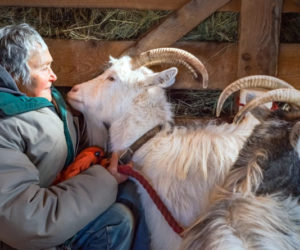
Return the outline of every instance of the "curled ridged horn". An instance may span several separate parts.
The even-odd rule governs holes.
[[[239,90],[249,88],[262,88],[271,89],[286,88],[290,88],[294,89],[294,87],[288,83],[278,78],[266,75],[252,75],[254,76],[249,76],[241,78],[235,81],[226,87],[221,94],[218,100],[218,102],[216,110],[216,116],[219,117],[223,106],[227,98],[233,93]]]
[[[243,107],[236,115],[234,119],[234,123],[239,123],[245,115],[248,112],[252,110],[256,107],[262,104],[275,101],[281,102],[285,102],[293,104],[299,107],[300,107],[300,91],[299,91],[295,89],[290,89],[284,88],[286,89],[277,89],[269,91],[258,97],[252,100]]]
[[[159,49],[154,49],[144,52],[139,55],[132,58],[133,70],[142,66],[149,66],[162,64],[181,65],[185,66],[193,75],[195,79],[200,81],[202,78],[203,88],[207,88],[208,82],[208,73],[203,63],[196,57],[190,53],[184,50],[175,48],[157,48]]]

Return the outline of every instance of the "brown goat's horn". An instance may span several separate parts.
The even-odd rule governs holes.
[[[249,88],[264,88],[268,89],[287,88],[294,88],[293,86],[282,80],[278,78],[266,75],[252,75],[254,76],[249,76],[241,78],[235,81],[226,87],[221,94],[218,100],[217,108],[216,109],[216,116],[219,117],[223,106],[225,102],[226,99],[233,93],[239,90]]]
[[[295,89],[289,89],[283,88],[281,89],[277,89],[269,91],[258,97],[252,100],[243,107],[236,115],[234,119],[234,123],[239,123],[245,115],[245,114],[253,109],[258,106],[265,103],[276,101],[281,102],[285,102],[296,105],[296,106],[300,107],[300,91],[299,91]]]
[[[167,64],[176,65],[180,64],[186,67],[193,75],[199,82],[202,78],[203,88],[207,88],[208,82],[208,73],[203,63],[196,57],[190,53],[184,50],[175,48],[157,48],[159,49],[154,49],[144,52],[137,56],[132,58],[133,69],[143,66],[147,66],[163,64]]]

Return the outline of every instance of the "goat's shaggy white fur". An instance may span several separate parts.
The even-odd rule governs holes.
[[[192,250],[196,249],[211,250],[250,250],[254,249],[265,250],[283,250],[281,249],[294,250],[299,249],[300,243],[300,208],[298,204],[298,199],[293,199],[290,197],[283,197],[279,194],[268,195],[264,196],[255,196],[243,195],[239,193],[234,193],[225,196],[211,207],[205,217],[188,232],[180,249]]]
[[[253,128],[258,121],[253,118],[249,118],[239,125],[227,124],[217,125],[210,123],[195,127],[171,127],[167,124],[173,121],[170,104],[167,102],[163,88],[174,83],[177,72],[176,68],[171,68],[156,74],[144,67],[132,71],[129,57],[124,57],[118,60],[111,59],[112,66],[99,76],[98,81],[76,86],[74,90],[69,93],[69,102],[83,113],[88,123],[95,124],[95,119],[99,119],[110,125],[111,150],[116,151],[123,151],[148,130],[159,124],[165,125],[164,129],[140,148],[133,156],[134,167],[138,169],[150,180],[152,185],[178,222],[185,227],[190,226],[207,208],[209,204],[210,194],[217,184],[221,184],[230,168],[236,159],[244,142],[251,133]],[[182,239],[172,230],[143,189],[141,187],[142,200],[152,239],[152,248],[157,249],[172,250],[177,249]]]
[[[239,250],[284,249],[300,249],[300,206],[298,205],[300,193],[299,184],[299,166],[300,162],[298,145],[299,139],[299,113],[285,113],[279,112],[266,112],[268,114],[254,130],[241,151],[237,160],[227,175],[223,185],[216,190],[216,194],[212,196],[212,204],[207,213],[195,223],[186,233],[181,249],[189,250],[198,249],[208,250],[235,249]]]

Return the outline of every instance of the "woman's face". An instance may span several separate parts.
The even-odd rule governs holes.
[[[57,80],[57,76],[54,73],[51,68],[51,64],[53,60],[48,49],[39,49],[34,51],[27,62],[30,70],[30,74],[31,80],[30,84],[19,84],[19,88],[21,92],[25,93],[28,97],[43,97],[47,99],[51,102],[52,100],[51,89],[52,83]]]

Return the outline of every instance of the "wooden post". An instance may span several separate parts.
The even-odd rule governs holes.
[[[238,58],[238,72],[237,76],[240,77],[256,74],[264,74],[276,76],[277,74],[277,65],[279,49],[279,41],[282,5],[283,0],[242,0],[241,8],[240,29],[239,49]]]
[[[279,48],[279,41],[281,18],[282,5],[283,1],[281,0],[242,0],[241,5],[239,49],[238,54],[238,68],[237,77],[239,78],[250,75],[268,75],[277,76]],[[238,95],[235,95],[235,99],[244,105],[246,102],[248,93],[259,95],[259,92],[252,90],[241,90],[238,100]],[[240,107],[236,107],[237,110]]]
[[[294,2],[300,6],[300,0],[294,0]]]

